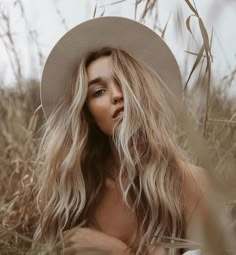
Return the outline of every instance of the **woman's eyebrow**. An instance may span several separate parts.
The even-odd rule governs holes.
[[[105,81],[100,77],[96,77],[98,78],[93,79],[88,82],[88,87],[96,83],[101,83]]]

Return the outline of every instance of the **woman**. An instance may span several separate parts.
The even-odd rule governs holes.
[[[164,42],[150,29],[134,21],[117,17],[102,17],[85,22],[70,31],[59,41],[50,54],[45,65],[41,85],[41,97],[43,109],[47,119],[45,133],[39,151],[38,166],[36,171],[34,192],[37,196],[39,218],[34,235],[35,242],[51,247],[57,247],[66,254],[86,254],[86,252],[120,254],[167,254],[163,248],[151,246],[168,238],[186,238],[189,225],[192,217],[197,216],[200,223],[204,217],[202,191],[197,187],[200,181],[198,169],[190,164],[177,144],[174,135],[174,120],[170,103],[181,97],[181,79],[178,66],[171,52]],[[59,244],[63,239],[63,247]]]

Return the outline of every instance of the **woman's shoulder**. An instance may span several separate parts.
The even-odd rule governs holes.
[[[187,221],[191,220],[192,217],[195,216],[202,218],[206,217],[204,216],[206,212],[206,195],[210,187],[209,182],[208,184],[206,173],[204,169],[200,167],[198,167],[192,164],[187,164],[185,167],[184,171],[183,192],[184,203],[185,213],[185,217]]]
[[[193,239],[197,241],[201,241],[202,232],[204,223],[206,219],[207,211],[207,201],[206,196],[210,188],[205,171],[205,170],[189,163],[186,167],[184,177],[183,189],[184,213],[186,225],[186,234],[189,239]]]

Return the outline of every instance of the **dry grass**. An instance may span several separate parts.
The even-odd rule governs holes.
[[[184,92],[184,99],[191,121],[178,112],[178,116],[182,127],[179,131],[179,140],[194,161],[205,168],[210,180],[215,186],[222,199],[227,203],[228,209],[231,213],[231,217],[227,225],[218,225],[218,213],[213,214],[212,220],[206,228],[208,235],[206,239],[206,247],[210,250],[209,254],[223,254],[231,248],[228,243],[233,237],[234,231],[225,233],[225,229],[234,229],[236,218],[236,198],[235,194],[236,172],[236,105],[234,101],[229,101],[225,95],[226,88],[235,80],[235,72],[231,72],[223,82],[215,73],[213,80],[211,70],[211,46],[212,36],[209,36],[195,5],[191,2],[186,0],[191,15],[195,15],[198,20],[202,38],[202,45],[196,55],[196,60],[189,75]],[[37,216],[35,212],[33,198],[28,196],[33,201],[28,208],[28,212],[22,212],[19,203],[6,207],[5,205],[14,199],[20,202],[24,199],[20,191],[31,186],[34,161],[37,151],[37,146],[40,139],[40,128],[43,122],[42,111],[37,109],[40,104],[39,97],[39,81],[30,81],[23,85],[20,65],[17,53],[14,49],[14,41],[11,36],[9,25],[7,30],[9,40],[4,39],[5,46],[13,53],[11,60],[15,60],[17,68],[14,68],[18,83],[18,87],[11,89],[5,87],[0,89],[0,185],[0,254],[25,254],[31,243],[33,228],[31,224]],[[158,1],[146,0],[140,17],[136,17],[137,20],[142,20],[157,7]],[[199,73],[197,82],[189,89],[188,84],[192,74],[196,73],[197,67],[202,64],[203,72]],[[190,15],[186,22],[186,27],[191,33]],[[159,29],[163,37],[168,26],[168,21],[165,27]],[[140,5],[142,1],[136,1],[135,10],[135,16]],[[60,11],[57,7],[57,13],[67,26]],[[3,20],[8,24],[8,17],[2,13]],[[25,225],[19,224],[23,214]],[[96,17],[97,6],[93,12]],[[116,1],[116,5],[125,1]],[[14,222],[15,228],[9,228]],[[156,24],[159,16],[155,15]],[[20,5],[23,11],[23,4],[19,1]],[[217,243],[218,239],[219,237],[222,243]],[[7,220],[3,216],[7,214]]]
[[[34,218],[33,214],[34,210],[33,203],[28,208],[29,214],[24,212],[20,205],[20,201],[23,201],[25,195],[20,194],[22,189],[27,190],[27,186],[30,184],[33,171],[33,165],[36,154],[37,146],[40,135],[39,130],[40,122],[42,122],[42,113],[38,111],[34,113],[40,103],[39,100],[39,89],[38,82],[32,81],[21,91],[14,89],[5,89],[1,88],[0,93],[0,115],[1,120],[0,124],[1,128],[0,145],[1,164],[0,165],[0,220],[1,224],[0,229],[0,254],[24,254],[29,247],[29,242],[27,237],[32,237],[32,229],[31,222]],[[25,226],[19,223],[25,221]],[[9,225],[15,225],[14,230]],[[15,205],[13,201],[19,201]],[[3,214],[7,216],[3,220]],[[20,235],[20,233],[24,234],[24,237]],[[24,221],[22,218],[24,214]]]

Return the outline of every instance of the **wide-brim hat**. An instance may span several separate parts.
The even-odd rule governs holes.
[[[100,49],[104,47],[111,47],[121,49],[135,56],[144,62],[153,70],[157,73],[160,78],[176,97],[181,97],[182,85],[181,77],[179,67],[173,54],[165,42],[153,31],[146,26],[140,23],[130,19],[121,17],[108,16],[91,19],[78,25],[67,32],[56,44],[51,51],[45,63],[42,75],[40,90],[40,96],[43,109],[46,119],[54,109],[61,98],[65,95],[68,84],[71,79],[76,66],[78,66],[82,56],[88,52]]]

